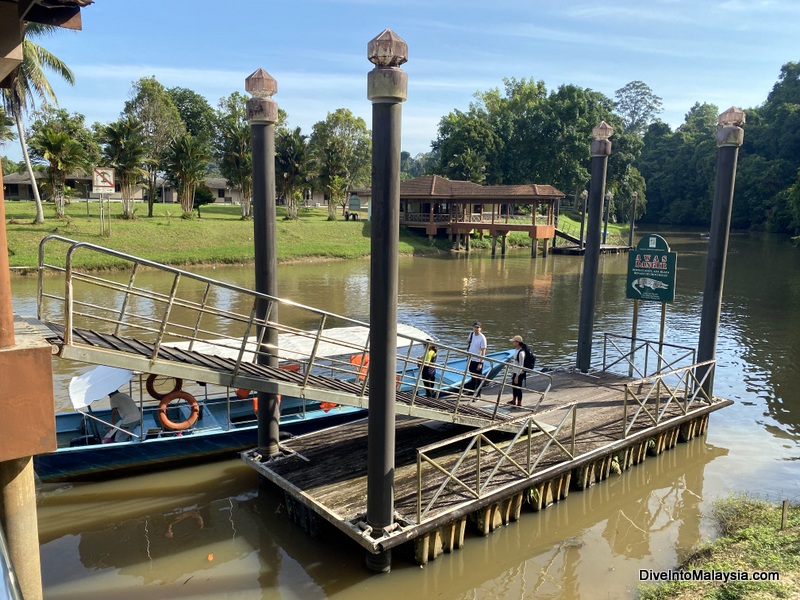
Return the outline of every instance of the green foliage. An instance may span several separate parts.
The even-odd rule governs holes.
[[[662,99],[654,94],[652,90],[646,83],[637,80],[630,82],[615,92],[615,111],[622,117],[625,127],[624,132],[641,135],[646,131],[647,127],[663,109]]]
[[[346,201],[346,190],[366,185],[370,182],[371,162],[371,137],[365,121],[359,117],[355,117],[350,110],[341,108],[327,115],[326,120],[315,123],[309,142],[309,150],[313,166],[313,174],[320,188],[328,193],[332,202],[341,203]]]
[[[209,154],[207,148],[201,141],[197,140],[189,133],[185,133],[174,141],[170,147],[164,165],[165,172],[175,185],[184,215],[191,214],[194,208],[196,190],[205,177],[209,159]]]
[[[157,174],[164,169],[164,162],[174,141],[184,134],[186,129],[176,106],[163,86],[153,77],[143,78],[133,83],[130,100],[125,103],[123,114],[131,117],[141,125],[146,153],[145,167],[148,173],[147,179],[148,195],[148,216],[153,216],[153,205],[157,192]]]
[[[237,91],[229,96],[220,100],[216,116],[216,133],[215,156],[218,162],[218,167],[230,188],[240,190],[242,196],[241,213],[242,219],[250,216],[252,181],[252,161],[251,134],[250,127],[246,119],[246,97]]]
[[[48,178],[56,208],[57,217],[64,217],[64,207],[67,196],[66,183],[66,178],[69,173],[78,170],[88,171],[90,167],[89,159],[85,147],[68,133],[46,125],[38,131],[30,140],[30,147],[35,158],[48,164]]]
[[[300,190],[309,185],[308,178],[311,165],[310,161],[308,143],[308,136],[302,135],[301,130],[298,126],[293,131],[282,127],[278,130],[276,138],[276,178],[278,186],[287,204],[287,219],[298,219],[298,199],[295,190]]]
[[[165,91],[177,109],[186,130],[189,133],[203,144],[209,144],[214,136],[214,129],[216,114],[205,98],[196,92],[187,88],[173,87]]]
[[[127,218],[132,216],[132,203],[135,189],[139,183],[144,181],[148,174],[145,167],[146,161],[146,152],[141,124],[129,116],[121,119],[105,127],[102,133],[102,140],[104,144],[103,156],[105,164],[115,169],[115,181],[119,183],[122,195],[123,216]]]

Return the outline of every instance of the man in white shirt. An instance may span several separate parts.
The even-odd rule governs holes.
[[[472,376],[469,381],[465,384],[465,389],[469,390],[473,393],[478,386],[483,367],[483,362],[482,357],[486,355],[487,343],[486,338],[482,332],[482,327],[480,322],[473,323],[473,331],[470,335],[468,341],[468,352],[471,354],[480,355],[480,358],[476,356],[470,356],[470,360],[468,369]],[[473,399],[481,397],[480,390]]]

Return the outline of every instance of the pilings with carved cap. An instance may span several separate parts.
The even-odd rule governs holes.
[[[275,124],[278,119],[278,107],[272,97],[277,91],[277,82],[263,69],[258,69],[245,79],[245,90],[253,96],[247,101],[246,112],[251,127],[252,145],[252,208],[254,229],[255,291],[277,298],[277,262],[275,176]],[[273,456],[279,454],[279,406],[277,394],[258,392],[258,448],[262,455]],[[263,331],[263,347],[276,351],[258,353],[258,363],[273,366],[278,366],[278,332],[272,327]],[[257,308],[257,319],[263,323],[268,314],[270,320],[277,321],[277,304],[261,301]]]
[[[719,116],[718,122],[721,127],[715,134],[718,149],[718,155],[714,195],[709,236],[709,247],[698,346],[698,363],[715,359],[727,254],[734,189],[738,156],[738,151],[743,142],[744,132],[741,127],[745,122],[745,113],[739,109],[732,107]],[[706,376],[703,388],[706,394],[712,397],[714,372],[708,373],[708,367],[701,367],[698,371],[699,380]]]
[[[368,75],[368,97],[372,104],[372,200],[373,206],[371,232],[370,341],[371,346],[368,457],[367,521],[377,536],[394,523],[395,389],[398,273],[401,130],[401,107],[407,96],[407,74],[398,68],[408,60],[408,45],[391,30],[387,29],[368,43],[368,59],[376,66]],[[391,550],[377,555],[367,554],[367,565],[372,571],[387,572],[391,569]]]
[[[596,299],[596,292],[601,240],[601,232],[607,161],[611,151],[611,143],[608,138],[613,134],[613,129],[603,121],[592,132],[594,138],[591,144],[591,176],[587,208],[588,218],[582,280],[577,357],[576,366],[583,372],[588,372],[591,362],[592,341]]]

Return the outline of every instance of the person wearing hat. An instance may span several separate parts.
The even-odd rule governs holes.
[[[468,369],[472,376],[465,385],[465,389],[473,393],[479,384],[480,375],[483,370],[483,362],[482,357],[486,354],[487,346],[487,341],[482,331],[481,323],[477,321],[473,323],[473,331],[470,333],[468,341],[468,353],[480,356],[470,356],[470,360]],[[481,394],[479,390],[475,397],[479,398]]]
[[[522,390],[525,384],[526,376],[524,369],[525,359],[526,355],[529,351],[520,335],[516,335],[508,341],[512,342],[516,351],[513,361],[512,374],[512,400],[507,403],[518,406],[522,406]]]

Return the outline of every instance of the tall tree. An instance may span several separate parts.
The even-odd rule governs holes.
[[[198,141],[205,144],[209,144],[214,136],[215,112],[206,99],[195,91],[186,88],[174,87],[166,90],[168,95],[177,109],[187,131]]]
[[[68,133],[49,127],[45,127],[36,133],[30,140],[30,145],[35,157],[48,164],[48,180],[52,191],[58,217],[63,219],[65,212],[65,203],[67,195],[66,185],[66,176],[77,169],[88,170],[90,166],[88,157],[83,145],[71,137]]]
[[[241,194],[241,204],[242,218],[248,218],[251,213],[252,179],[252,165],[251,130],[246,118],[246,97],[239,92],[235,92],[228,97],[221,99],[218,106],[216,122],[216,139],[215,150],[219,169],[230,188],[239,190]]]
[[[44,223],[44,215],[40,196],[28,151],[25,133],[22,123],[23,114],[35,107],[35,99],[49,100],[57,104],[57,98],[45,74],[46,69],[52,70],[70,84],[74,84],[74,75],[64,62],[41,46],[31,41],[28,37],[45,35],[59,29],[53,26],[28,23],[23,42],[23,60],[10,82],[10,86],[2,91],[4,107],[7,113],[15,119],[18,135],[25,164],[31,183],[36,206],[35,223]]]
[[[163,170],[163,163],[174,141],[185,132],[185,126],[175,105],[163,86],[154,77],[142,78],[133,84],[130,100],[126,101],[122,116],[131,116],[141,125],[147,156],[146,168],[147,172],[148,206],[148,217],[153,217],[153,205],[157,192],[157,177]]]
[[[195,192],[198,186],[202,183],[207,171],[210,156],[207,147],[188,133],[184,134],[174,141],[170,148],[165,161],[165,170],[175,184],[183,212],[183,217],[189,217],[193,213]]]
[[[316,123],[313,128],[309,143],[309,147],[315,167],[315,173],[321,187],[329,193],[329,219],[336,219],[335,214],[331,209],[337,204],[341,205],[344,212],[346,200],[346,191],[356,186],[365,185],[369,182],[371,166],[371,151],[370,134],[365,122],[362,118],[354,116],[350,110],[341,108],[328,114],[325,120]]]
[[[105,163],[115,169],[115,179],[119,182],[122,196],[123,218],[133,218],[133,198],[136,187],[139,183],[144,181],[148,173],[144,166],[146,152],[140,124],[129,116],[107,125],[103,133],[104,151],[103,155]]]
[[[302,134],[299,126],[293,130],[281,129],[277,132],[276,149],[276,160],[277,182],[282,191],[287,204],[287,219],[298,219],[296,192],[302,189],[306,185],[309,167],[308,146],[308,136]]]
[[[630,82],[615,92],[615,110],[622,118],[626,133],[643,134],[649,125],[663,109],[662,99],[653,93],[652,89],[644,82],[636,80]]]

